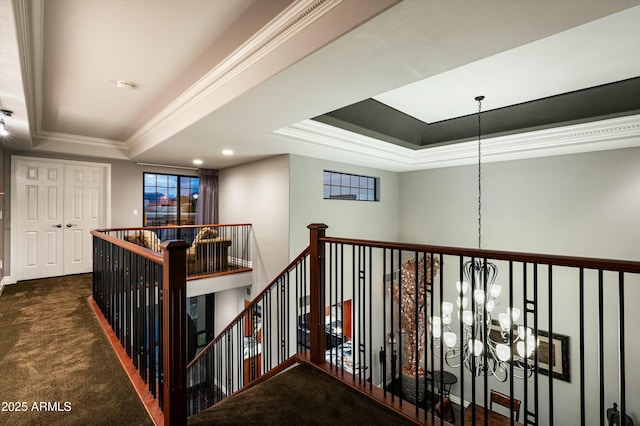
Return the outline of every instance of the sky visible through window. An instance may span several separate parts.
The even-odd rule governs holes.
[[[144,201],[144,226],[159,226],[171,224],[180,225],[195,224],[195,219],[199,187],[199,177],[149,173],[144,173],[143,181]]]

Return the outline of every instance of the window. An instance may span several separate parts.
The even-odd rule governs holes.
[[[143,226],[186,225],[195,224],[199,185],[199,177],[149,173],[145,172],[143,176],[143,196],[144,200],[143,211]]]
[[[344,173],[324,170],[324,199],[356,200],[363,201],[379,201],[378,183],[379,178]]]

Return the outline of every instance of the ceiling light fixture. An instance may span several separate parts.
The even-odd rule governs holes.
[[[203,160],[199,159],[194,159],[193,162],[193,164],[197,165],[201,165],[203,164]]]
[[[495,283],[498,271],[497,266],[493,263],[477,258],[464,263],[464,275],[467,281],[456,283],[457,301],[457,315],[462,324],[460,328],[452,326],[454,304],[450,302],[442,302],[441,316],[434,316],[431,322],[433,339],[437,349],[433,352],[439,356],[441,349],[445,360],[450,367],[459,367],[461,362],[470,371],[479,376],[488,373],[503,382],[507,380],[510,370],[515,377],[522,378],[530,376],[534,370],[538,357],[534,355],[538,346],[538,338],[533,333],[532,329],[516,324],[520,317],[521,310],[516,307],[507,306],[505,312],[498,314],[499,330],[492,332],[492,313],[498,305],[502,287]],[[484,96],[479,96],[474,99],[478,102],[478,249],[481,249],[481,106]],[[459,337],[455,330],[461,330],[463,334]]]
[[[234,154],[233,150],[229,149],[224,149],[223,151],[222,149],[222,154],[226,156],[230,156]]]
[[[1,137],[5,137],[9,135],[9,131],[4,120],[4,117],[11,117],[13,113],[12,111],[4,109],[0,109],[0,135]]]
[[[123,80],[116,80],[115,83],[114,81],[115,85],[118,89],[126,90],[130,90],[135,88],[136,86],[137,85],[132,82]]]

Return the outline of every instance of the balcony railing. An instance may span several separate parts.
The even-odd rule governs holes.
[[[635,380],[629,380],[628,361],[639,357],[640,351],[625,324],[633,324],[633,303],[640,298],[640,262],[503,252],[325,237],[323,225],[312,225],[308,262],[298,258],[190,365],[188,375],[194,403],[190,408],[191,414],[238,390],[297,352],[312,362],[324,366],[347,383],[423,423],[440,422],[432,408],[447,397],[462,407],[453,414],[459,422],[476,423],[489,410],[491,389],[507,395],[517,410],[501,412],[506,422],[533,424],[591,424],[603,422],[615,401],[620,414],[629,414],[629,408],[640,406]],[[464,274],[471,264],[500,272],[492,290],[488,275]],[[493,357],[500,343],[510,350]],[[458,312],[457,298],[467,307]],[[256,334],[256,317],[261,323]],[[511,316],[504,319],[508,307]],[[483,349],[473,345],[476,339]]]
[[[195,279],[251,270],[249,225],[210,225],[175,227],[133,228],[92,231],[94,255],[93,264],[93,300],[112,330],[114,335],[142,384],[138,390],[145,393],[149,411],[157,422],[181,424],[186,422],[186,391],[185,368],[187,361],[187,340],[186,285],[188,272],[190,279]]]
[[[251,229],[251,224],[210,224],[208,225],[161,226],[138,228],[115,228],[101,231],[107,235],[130,242],[157,252],[161,250],[160,246],[163,241],[174,240],[185,240],[189,246],[187,250],[187,269],[188,279],[198,279],[219,274],[248,271],[252,268],[250,237]]]
[[[603,424],[607,416],[639,415],[638,376],[628,363],[640,355],[634,334],[634,302],[640,299],[640,262],[530,254],[326,237],[324,225],[310,225],[310,245],[251,303],[179,374],[184,376],[184,413],[193,414],[267,377],[294,362],[312,362],[354,388],[414,420],[426,424],[444,424],[432,409],[447,398],[460,405],[453,415],[462,424],[484,424],[481,418],[488,414],[492,389],[507,395],[508,406],[501,417],[508,424]],[[122,273],[122,268],[101,272],[97,279],[107,282]],[[151,269],[144,263],[135,272],[142,277]],[[619,411],[606,411],[616,403]],[[490,275],[497,271],[495,283]]]

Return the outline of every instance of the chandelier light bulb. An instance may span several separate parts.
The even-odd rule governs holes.
[[[506,308],[507,314],[511,313],[511,317],[514,322],[518,320],[520,316],[520,309],[518,308],[512,308],[508,307]]]
[[[493,312],[493,311],[495,307],[495,302],[494,300],[490,300],[490,301],[486,303],[486,311],[490,313]]]
[[[458,281],[456,283],[456,289],[459,294],[462,287],[462,293],[465,294],[466,294],[469,288],[469,286],[468,282],[465,281],[461,283],[462,282]]]
[[[466,309],[466,308],[468,304],[468,299],[467,297],[463,297],[462,299],[458,296],[456,299],[457,304],[459,308],[462,307],[462,309]]]
[[[441,336],[441,327],[439,323],[436,327],[436,325],[433,326],[433,336],[435,339],[439,339]]]
[[[445,344],[450,348],[454,347],[457,341],[457,337],[455,333],[451,332],[445,332],[443,336]]]
[[[449,302],[443,302],[442,304],[442,308],[443,316],[450,316],[453,310],[453,304]]]
[[[518,329],[518,335],[520,339],[524,340],[528,338],[531,338],[533,333],[531,328],[522,326],[519,326]]]
[[[473,312],[469,310],[465,310],[462,314],[462,320],[465,325],[470,327],[472,325],[473,321]]]
[[[433,337],[437,339],[441,337],[442,330],[441,325],[441,318],[438,316],[434,316],[431,320]]]
[[[496,352],[498,359],[504,362],[505,361],[509,360],[511,356],[511,351],[509,347],[507,345],[503,344],[500,344],[496,345]]]
[[[511,326],[511,322],[508,314],[506,313],[500,313],[498,316],[499,322],[501,327],[503,331],[505,331],[509,330]]]
[[[484,346],[482,342],[476,339],[474,339],[469,341],[469,347],[471,350],[474,356],[479,356],[483,353]]]
[[[501,286],[496,284],[495,284],[491,286],[490,290],[490,294],[492,298],[498,298],[501,293]]]
[[[483,304],[485,300],[485,294],[483,290],[477,289],[475,290],[474,291],[474,298],[477,304]]]

